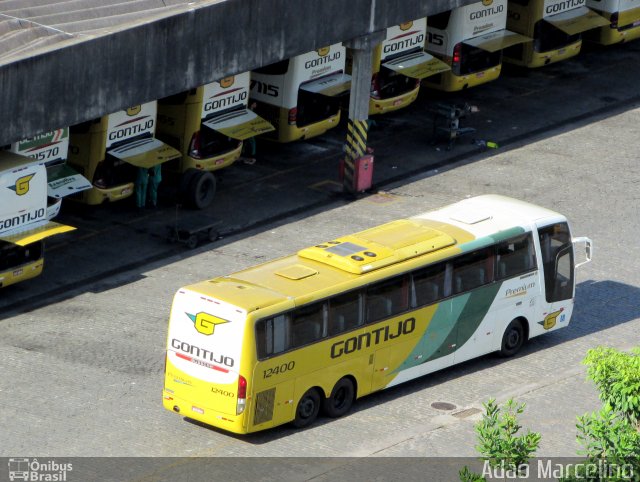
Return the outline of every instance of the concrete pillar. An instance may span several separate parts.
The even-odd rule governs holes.
[[[344,192],[353,194],[356,192],[354,180],[356,160],[367,153],[368,120],[372,66],[373,48],[384,40],[386,31],[380,31],[344,42],[345,46],[352,51],[353,56],[351,89],[350,93],[348,127],[347,137],[344,149],[345,153],[344,165],[343,188]]]

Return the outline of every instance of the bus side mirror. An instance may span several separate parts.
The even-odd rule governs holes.
[[[580,252],[584,252],[584,261],[576,263],[575,268],[579,268],[578,267],[588,263],[592,260],[593,248],[593,243],[591,239],[587,237],[577,237],[572,239],[572,243],[574,247],[574,251],[576,255]],[[577,250],[577,246],[584,244],[584,249]]]

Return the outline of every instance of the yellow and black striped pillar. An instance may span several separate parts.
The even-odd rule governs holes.
[[[373,51],[374,47],[385,39],[386,31],[378,31],[371,34],[344,42],[349,51],[352,59],[351,78],[351,87],[349,105],[348,132],[344,148],[343,191],[350,194],[355,194],[357,190],[356,181],[356,161],[367,154],[368,124]]]
[[[356,121],[348,118],[347,137],[345,147],[344,171],[343,184],[345,190],[350,193],[355,193],[355,163],[357,159],[365,155],[367,150],[368,121],[364,120]]]

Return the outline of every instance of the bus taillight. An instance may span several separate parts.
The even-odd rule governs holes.
[[[380,90],[379,86],[378,73],[374,73],[372,76],[370,92],[370,96],[375,99],[380,99]]]
[[[237,407],[236,414],[239,415],[243,413],[245,409],[246,403],[246,397],[247,381],[243,376],[239,375],[238,379],[237,398]]]
[[[452,65],[452,71],[455,73],[459,73],[460,71],[462,55],[462,45],[463,44],[460,43],[456,44],[453,50]]]
[[[193,135],[190,142],[189,147],[189,156],[196,159],[201,159],[200,150],[200,131],[196,131]]]
[[[290,109],[288,113],[288,124],[291,125],[295,125],[297,120],[297,107],[293,107],[295,108]]]

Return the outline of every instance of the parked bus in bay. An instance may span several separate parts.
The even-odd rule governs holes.
[[[443,91],[457,91],[489,82],[498,78],[502,69],[503,50],[511,46],[530,42],[531,38],[506,29],[507,19],[507,0],[485,0],[427,17],[427,37],[426,51],[445,61],[450,67],[450,71],[426,78],[423,85]]]
[[[173,299],[168,330],[163,401],[165,409],[234,433],[249,433],[290,422],[299,428],[311,424],[321,411],[332,418],[346,414],[356,398],[491,352],[512,357],[528,339],[568,326],[573,312],[577,266],[591,260],[592,244],[588,238],[573,238],[567,219],[554,211],[502,196],[491,195],[471,198],[437,210],[323,242],[294,254],[231,274],[180,288]]]
[[[426,17],[387,28],[385,40],[373,49],[371,92],[369,107],[369,114],[373,115],[397,110],[406,107],[417,99],[421,80],[451,69],[448,65],[424,51],[427,34]],[[347,48],[347,73],[352,74],[352,55],[351,50]]]
[[[165,164],[162,170],[180,176],[180,197],[193,207],[204,208],[212,203],[215,192],[216,181],[213,172],[231,165],[240,157],[244,141],[257,135],[275,130],[273,126],[248,108],[250,80],[250,73],[234,75],[158,101],[158,116],[157,137],[181,152],[181,156]]]
[[[157,107],[157,101],[152,101],[70,127],[70,141],[68,163],[92,183],[92,187],[72,198],[90,205],[97,205],[107,201],[111,202],[125,199],[133,194],[137,168],[149,168],[181,157],[179,151],[155,138]]]
[[[70,231],[75,228],[50,221],[47,199],[48,183],[47,168],[40,160],[27,157],[8,151],[0,151],[0,288],[33,278],[41,274],[44,262],[44,238]]]
[[[582,44],[582,33],[590,30],[609,25],[608,21],[603,17],[585,6],[587,0],[509,0],[507,27],[511,30],[533,38],[533,42],[513,46],[505,50],[505,61],[514,64],[530,68],[535,68],[561,61],[579,54]]]
[[[585,33],[585,39],[604,45],[608,45],[630,41],[640,37],[640,0],[587,0],[586,5],[591,9],[602,16],[609,21],[609,24],[589,31]]]
[[[12,143],[6,148],[11,152],[34,159],[46,167],[48,190],[47,218],[52,219],[59,214],[63,198],[91,188],[91,183],[83,176],[66,164],[69,141],[69,128],[60,128]]]
[[[261,136],[282,143],[315,137],[338,125],[340,118],[341,97],[349,92],[352,77],[345,73],[346,49],[342,44],[334,44],[251,71],[251,102],[255,103],[255,112],[273,125],[276,130]]]

